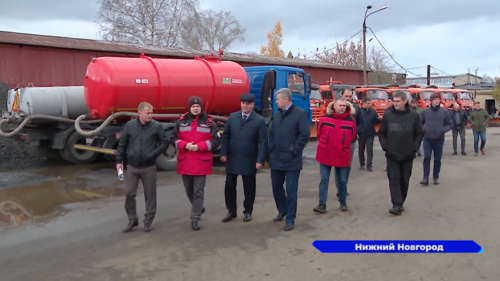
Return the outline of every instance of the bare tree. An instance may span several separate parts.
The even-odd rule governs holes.
[[[370,72],[368,76],[369,83],[374,84],[384,84],[393,82],[392,75],[394,71],[394,66],[391,61],[389,56],[385,52],[383,49],[375,47],[373,45],[368,48],[367,53],[367,67]]]
[[[332,63],[337,65],[351,67],[363,68],[363,48],[361,39],[356,42],[351,40],[345,41],[341,44],[337,42],[335,46],[331,48],[324,47],[322,51],[318,51],[315,55],[315,59],[324,62]],[[394,67],[391,62],[390,57],[382,48],[372,45],[367,48],[367,70],[369,70],[369,82],[372,84],[383,84],[392,82],[392,74]]]
[[[95,0],[100,7],[97,16],[99,26],[103,39],[113,41],[144,44],[160,46],[174,47],[178,46],[181,41],[181,29],[183,21],[195,12],[199,4],[199,0]]]
[[[225,11],[204,10],[204,11],[193,13],[182,25],[182,41],[184,46],[189,48],[201,50],[202,49],[209,50],[215,52],[221,49],[226,50],[236,41],[244,42],[246,30],[242,27],[237,19],[233,16],[231,12]]]

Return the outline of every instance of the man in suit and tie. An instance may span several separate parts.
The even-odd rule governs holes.
[[[256,191],[256,176],[257,170],[263,166],[267,150],[267,129],[265,119],[253,111],[255,103],[255,95],[247,93],[240,96],[241,106],[241,110],[230,114],[222,135],[221,136],[221,162],[227,162],[226,167],[225,200],[228,211],[227,215],[221,221],[227,222],[237,217],[237,193],[236,191],[238,174],[242,176],[245,199],[244,202],[243,221],[248,222],[252,219],[251,214],[252,214]]]

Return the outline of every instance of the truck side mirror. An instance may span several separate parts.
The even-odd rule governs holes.
[[[310,74],[306,74],[307,76],[307,92],[310,96],[311,92],[312,80],[312,76]]]

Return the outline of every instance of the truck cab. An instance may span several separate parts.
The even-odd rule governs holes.
[[[440,93],[442,103],[445,109],[451,109],[456,102],[456,98],[454,94],[450,90],[446,89],[440,89],[442,90]]]
[[[418,106],[422,108],[423,109],[429,108],[431,103],[430,99],[430,96],[435,93],[439,93],[439,91],[435,89],[431,88],[422,88],[417,85],[411,85],[406,88],[418,102]]]
[[[371,106],[381,118],[384,112],[389,106],[388,102],[389,94],[385,89],[381,88],[360,86],[356,88],[355,93],[359,102],[359,106],[362,106],[362,99],[365,97],[369,97],[371,100]]]
[[[312,123],[312,113],[310,99],[312,80],[311,75],[305,73],[303,69],[281,66],[255,66],[253,67],[244,67],[248,77],[250,86],[249,92],[254,95],[256,99],[255,106],[255,111],[265,118],[266,122],[269,124],[273,115],[278,109],[275,97],[277,91],[282,88],[289,88],[292,92],[292,100],[295,106],[299,107],[306,111],[308,115],[309,123]]]
[[[469,115],[473,107],[473,101],[471,95],[467,90],[459,89],[450,89],[450,90],[455,96],[457,102],[460,106],[460,107],[466,111],[467,115]]]

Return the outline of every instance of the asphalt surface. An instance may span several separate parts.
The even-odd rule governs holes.
[[[353,160],[348,199],[349,212],[339,212],[332,178],[327,206],[328,213],[320,215],[311,211],[318,203],[319,170],[314,158],[315,142],[311,142],[306,149],[305,165],[300,178],[298,212],[295,229],[289,232],[283,230],[284,222],[271,222],[277,212],[272,196],[269,171],[264,169],[257,176],[258,191],[252,222],[242,222],[243,195],[240,178],[238,190],[238,218],[225,224],[220,221],[226,213],[223,194],[224,180],[223,166],[218,162],[208,180],[205,193],[206,212],[202,218],[200,231],[191,231],[189,217],[190,204],[185,195],[180,176],[172,172],[159,173],[158,209],[151,233],[142,232],[142,224],[131,233],[120,233],[127,221],[124,209],[123,183],[118,180],[112,164],[106,162],[90,166],[61,166],[47,163],[43,169],[25,164],[0,173],[0,280],[271,280],[498,280],[500,273],[499,211],[498,170],[500,128],[488,128],[486,156],[473,157],[472,131],[467,130],[467,156],[452,156],[451,133],[446,136],[440,185],[421,186],[423,156],[415,160],[405,212],[396,218],[387,212],[391,206],[383,154],[376,139],[373,173],[359,170],[357,157]],[[485,251],[479,254],[395,253],[322,254],[311,245],[318,239],[359,240],[475,240]],[[142,192],[137,197],[139,217],[145,213]]]

